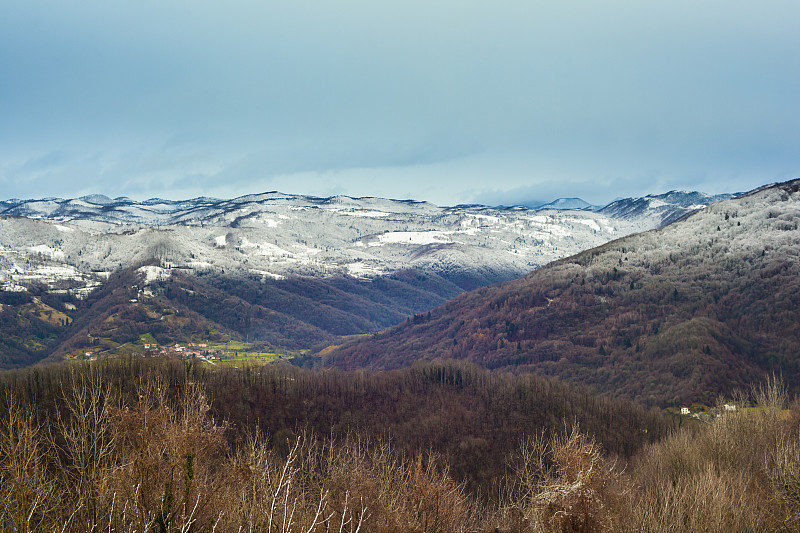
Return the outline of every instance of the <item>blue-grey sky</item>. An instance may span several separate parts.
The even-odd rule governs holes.
[[[682,189],[729,192],[800,176],[800,7],[796,0],[545,1],[535,0],[386,0],[207,1],[203,0],[27,0],[4,3],[0,11],[0,198],[73,197],[91,193],[144,198],[229,197],[270,190],[326,196],[336,194],[422,199],[442,205],[464,203],[513,204],[576,195],[598,205],[619,197]]]

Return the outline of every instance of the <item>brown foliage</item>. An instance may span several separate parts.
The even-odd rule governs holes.
[[[510,460],[514,475],[509,479],[512,483],[508,495],[507,516],[515,518],[510,525],[512,529],[538,528],[545,531],[576,532],[617,531],[624,522],[629,485],[615,465],[603,456],[600,446],[585,435],[575,426],[570,431],[565,431],[549,441],[542,435],[525,440]]]
[[[499,482],[499,492],[476,492],[454,476],[443,456],[419,446],[411,454],[396,448],[394,441],[357,432],[337,438],[319,438],[311,430],[269,438],[254,425],[238,427],[248,433],[240,439],[230,439],[234,426],[215,421],[205,387],[170,365],[152,364],[134,383],[106,380],[97,364],[56,369],[56,417],[46,417],[47,408],[26,401],[33,384],[7,374],[0,382],[5,390],[0,411],[0,517],[8,531],[111,531],[124,532],[221,531],[338,532],[383,531],[398,533],[445,532],[754,531],[791,531],[800,525],[800,420],[796,405],[788,409],[783,384],[775,380],[753,393],[757,406],[685,428],[640,451],[623,470],[602,449],[600,444],[575,424],[553,433],[533,427],[507,455],[507,469]],[[440,381],[454,377],[450,374],[433,372]],[[439,431],[443,426],[418,427],[420,431]],[[298,383],[301,371],[286,383]],[[358,387],[369,388],[362,375]]]

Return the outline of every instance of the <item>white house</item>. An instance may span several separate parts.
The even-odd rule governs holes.
[[[687,407],[681,407],[681,415],[689,415],[691,414],[689,408]]]

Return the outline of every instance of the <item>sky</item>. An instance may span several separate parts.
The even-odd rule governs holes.
[[[532,0],[371,0],[216,1],[194,0],[29,0],[5,3],[0,11],[0,198],[78,197],[87,194],[149,198],[231,197],[274,190],[295,194],[369,196],[425,200],[441,205],[471,203],[515,205],[575,196],[600,205],[616,198],[685,189],[712,193],[741,191],[800,176],[800,3],[795,0],[546,1]]]

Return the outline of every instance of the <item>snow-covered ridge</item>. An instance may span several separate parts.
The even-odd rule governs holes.
[[[485,272],[491,280],[519,276],[546,263],[629,234],[660,227],[666,218],[680,216],[714,199],[700,193],[676,193],[615,202],[597,212],[583,206],[581,199],[567,199],[555,203],[580,209],[493,208],[479,205],[443,207],[424,202],[338,196],[321,198],[271,192],[224,200],[203,197],[184,201],[153,199],[142,202],[96,195],[73,199],[10,200],[0,203],[0,289],[13,291],[35,282],[46,283],[51,289],[84,292],[102,282],[107,272],[146,262],[167,270],[177,268],[189,272],[224,272],[279,280],[289,275],[373,277],[409,267],[450,276],[462,272]],[[150,282],[164,278],[150,267],[141,272]]]
[[[711,204],[732,198],[737,195],[729,194],[709,195],[701,192],[693,191],[671,191],[666,193],[635,198],[628,198],[617,200],[596,211],[616,219],[641,219],[649,217],[654,225],[666,225],[688,214],[702,209]]]

